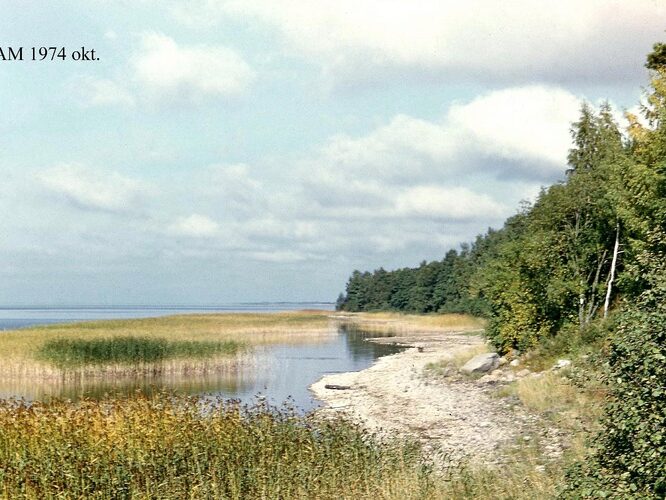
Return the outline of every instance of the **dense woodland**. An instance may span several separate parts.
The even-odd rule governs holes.
[[[543,190],[533,204],[525,205],[498,230],[490,230],[459,251],[451,250],[441,260],[395,271],[353,272],[337,305],[343,311],[467,312],[489,318],[488,335],[499,351],[524,350],[544,345],[560,337],[574,342],[598,342],[603,358],[604,371],[612,396],[590,460],[571,471],[569,492],[572,497],[664,498],[666,494],[666,297],[666,44],[656,44],[646,63],[650,76],[640,117],[625,113],[630,126],[620,131],[609,103],[596,109],[587,104],[582,107],[578,121],[572,124],[573,147],[569,152],[566,179]]]

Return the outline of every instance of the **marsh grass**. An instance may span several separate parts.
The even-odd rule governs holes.
[[[293,343],[316,343],[326,341],[335,332],[329,320],[329,313],[322,311],[301,311],[280,313],[200,314],[171,316],[167,317],[60,324],[0,332],[0,378],[7,380],[23,378],[42,379],[58,379],[63,376],[126,376],[132,370],[141,374],[160,373],[209,373],[213,371],[231,370],[240,363],[250,362],[250,352],[254,346]],[[66,363],[61,355],[51,350],[51,356],[43,356],[46,343],[57,340],[67,343],[88,342],[90,346],[97,345],[92,341],[107,341],[127,337],[142,338],[145,343],[143,351],[146,358],[160,351],[160,343],[166,342],[172,354],[179,354],[151,362],[128,364],[124,362],[110,362],[104,365],[98,363],[79,367],[76,373],[64,373],[62,369],[49,361],[58,359],[63,367]],[[213,345],[225,345],[226,341],[242,344],[248,347],[233,354],[225,353],[224,348],[210,356]],[[201,355],[205,350],[206,356]]]
[[[481,331],[485,326],[485,321],[480,318],[462,314],[441,314],[423,315],[383,312],[374,312],[372,313],[339,313],[331,317],[344,324],[349,325],[359,331],[370,333],[376,333],[384,335],[402,335],[432,333],[440,333],[456,331]]]
[[[234,355],[240,352],[246,347],[242,344],[231,340],[221,342],[205,341],[171,341],[161,338],[147,338],[131,336],[123,336],[106,339],[56,339],[47,341],[37,352],[37,358],[52,364],[62,369],[70,369],[93,365],[121,364],[134,365],[161,362],[168,359],[181,358],[208,358],[218,355]]]
[[[358,425],[343,419],[323,420],[295,415],[290,409],[275,410],[264,406],[245,408],[219,401],[180,397],[163,393],[154,397],[116,398],[103,401],[83,401],[76,404],[61,402],[27,404],[9,401],[0,402],[0,495],[4,498],[227,498],[231,499],[280,498],[356,499],[397,498],[431,498],[435,479],[430,465],[423,461],[418,445],[404,441],[379,441]]]

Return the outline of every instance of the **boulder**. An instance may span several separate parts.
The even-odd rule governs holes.
[[[499,366],[499,355],[496,353],[484,353],[476,356],[469,360],[460,370],[468,374],[477,373],[485,373],[495,369]]]

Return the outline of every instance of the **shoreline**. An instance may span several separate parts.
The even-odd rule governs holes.
[[[324,405],[316,412],[323,417],[343,415],[359,422],[370,430],[388,438],[397,436],[413,438],[420,442],[427,453],[443,466],[462,463],[485,465],[496,465],[506,461],[508,453],[519,439],[530,440],[539,417],[513,401],[495,396],[493,388],[480,380],[468,379],[445,380],[426,376],[425,369],[428,364],[449,360],[485,343],[480,335],[461,330],[437,333],[429,332],[387,338],[367,339],[374,342],[391,342],[411,346],[403,352],[379,358],[372,366],[362,371],[330,374],[310,386],[310,390]],[[343,390],[326,388],[326,386],[347,387]]]

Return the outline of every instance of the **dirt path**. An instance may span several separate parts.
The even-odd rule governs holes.
[[[373,340],[403,343],[414,346],[401,353],[380,358],[373,366],[363,371],[328,375],[310,387],[313,393],[326,404],[321,413],[340,412],[360,420],[371,429],[386,435],[412,436],[422,441],[427,449],[443,451],[454,463],[463,458],[474,463],[501,463],[507,446],[529,433],[537,418],[514,401],[496,397],[488,384],[472,380],[429,379],[423,375],[426,364],[450,358],[462,350],[484,343],[481,336],[452,332]],[[326,385],[350,386],[347,390],[326,389]]]

